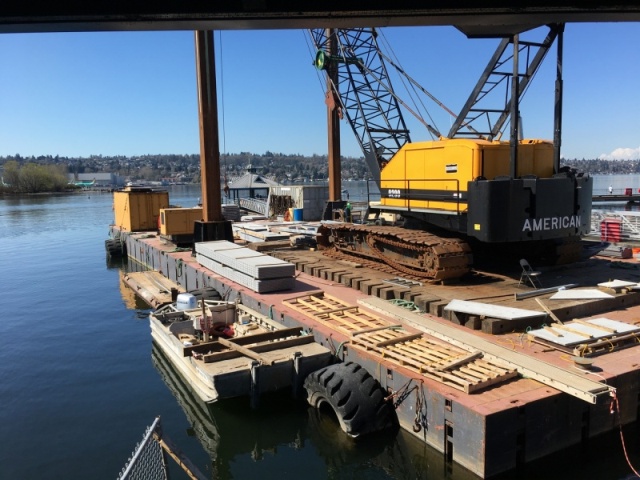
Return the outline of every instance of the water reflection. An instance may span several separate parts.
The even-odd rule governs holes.
[[[85,229],[90,226],[101,226],[108,225],[112,220],[113,213],[111,209],[112,199],[112,194],[100,194],[89,196],[78,193],[71,194],[49,195],[34,195],[19,197],[3,197],[0,203],[0,237],[13,238],[29,234],[35,234],[40,235],[46,232],[61,232],[69,230],[78,230]]]
[[[191,426],[190,433],[196,436],[210,458],[211,476],[216,479],[245,478],[282,478],[283,474],[308,479],[336,478],[407,479],[427,478],[431,479],[478,480],[476,476],[460,467],[445,463],[443,455],[401,430],[370,436],[356,441],[345,435],[334,418],[308,406],[304,401],[294,402],[287,393],[262,397],[260,409],[252,411],[247,399],[220,402],[210,405],[204,404],[154,343],[152,349],[152,362],[184,412]]]

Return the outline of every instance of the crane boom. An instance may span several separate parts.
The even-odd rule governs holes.
[[[511,82],[514,72],[509,67],[516,57],[524,58],[524,71],[518,73],[517,103],[522,98],[529,84],[558,35],[564,28],[563,24],[548,25],[549,31],[541,43],[526,41],[518,38],[517,52],[507,48],[514,43],[513,38],[505,38],[501,41],[469,97],[455,121],[452,125],[448,134],[449,138],[471,137],[478,138],[478,136],[491,140],[498,138],[505,124],[510,117],[514,91],[510,91]],[[484,107],[488,99],[494,100],[493,92],[503,86],[504,96],[498,96],[498,102],[504,97],[504,102],[501,107]],[[482,123],[485,127],[478,126]],[[475,125],[473,129],[468,127]]]
[[[323,70],[330,68],[337,68],[337,83],[332,86],[343,107],[343,111],[360,145],[371,173],[375,180],[379,182],[381,165],[386,164],[401,147],[410,141],[409,132],[402,114],[398,100],[392,91],[388,73],[377,43],[375,30],[370,28],[332,30],[337,47],[337,55],[333,56],[327,53],[328,38],[326,29],[315,29],[310,31],[313,44],[317,51],[315,66]]]

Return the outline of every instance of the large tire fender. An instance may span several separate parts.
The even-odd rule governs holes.
[[[304,382],[308,403],[315,408],[319,408],[326,404],[334,411],[343,431],[353,437],[382,430],[397,425],[397,417],[392,405],[385,398],[385,393],[377,380],[358,364],[353,362],[347,362],[339,364],[332,365],[311,373]]]

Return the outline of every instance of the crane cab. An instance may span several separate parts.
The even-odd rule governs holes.
[[[591,182],[589,176],[577,176],[569,172],[554,173],[552,142],[540,140],[524,140],[519,143],[515,179],[510,176],[510,146],[508,142],[492,142],[476,139],[445,139],[441,140],[405,144],[381,171],[381,210],[402,211],[405,216],[421,220],[447,229],[461,232],[485,242],[510,242],[572,237],[588,233],[590,226],[591,196]]]

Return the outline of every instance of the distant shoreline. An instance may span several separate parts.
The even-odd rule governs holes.
[[[51,196],[74,195],[80,193],[87,193],[87,191],[78,191],[72,190],[74,191],[54,192],[36,192],[32,193],[18,192],[0,192],[0,198],[12,197],[13,198],[23,197],[44,196]]]

